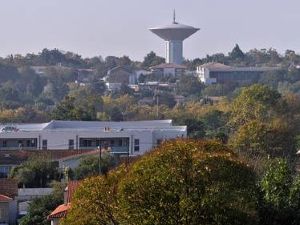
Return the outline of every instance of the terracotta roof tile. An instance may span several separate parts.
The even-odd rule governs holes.
[[[12,198],[8,197],[9,196],[1,195],[0,193],[0,202],[8,202],[12,200]]]
[[[70,208],[71,207],[70,203],[66,204],[63,204],[58,206],[48,217],[48,219],[58,218],[62,218],[66,216],[67,212]]]
[[[3,195],[7,196],[11,198],[13,198],[18,195],[18,189],[17,182],[15,180],[11,179],[1,178],[0,181],[0,194]]]

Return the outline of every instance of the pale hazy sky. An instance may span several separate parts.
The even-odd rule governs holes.
[[[70,51],[80,54],[85,57],[103,55],[101,56],[113,55],[118,56],[127,55],[133,59],[140,60],[151,50],[164,57],[164,42],[146,29],[154,26],[167,24],[172,21],[172,10],[176,8],[177,22],[201,28],[201,30],[184,42],[184,56],[191,59],[219,52],[228,53],[237,42],[244,51],[254,48],[268,48],[273,47],[282,53],[287,49],[292,49],[300,53],[300,0],[0,0],[0,56],[19,53],[38,53],[44,48],[56,48]]]

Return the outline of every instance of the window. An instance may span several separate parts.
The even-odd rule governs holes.
[[[115,140],[110,140],[110,145],[113,146],[115,145]]]
[[[42,140],[42,148],[43,150],[47,150],[47,140],[43,139],[45,140]]]
[[[134,151],[137,152],[140,150],[140,143],[139,139],[134,139]]]
[[[121,138],[118,142],[118,146],[122,146],[123,144],[123,142]]]
[[[3,142],[3,147],[7,147],[7,141],[5,139]]]
[[[98,138],[96,141],[96,147],[101,147],[100,144],[101,146],[100,141]]]
[[[69,150],[75,149],[74,148],[74,140],[73,139],[69,139]]]

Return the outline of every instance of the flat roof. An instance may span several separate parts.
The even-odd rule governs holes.
[[[247,71],[254,72],[260,72],[276,70],[281,69],[278,67],[254,67],[256,66],[250,67],[234,67],[230,66],[220,63],[208,63],[204,64],[197,67],[204,68],[205,68],[212,72],[249,72]]]
[[[187,127],[183,126],[172,126],[172,120],[158,120],[136,121],[123,121],[119,122],[107,121],[71,121],[53,120],[48,123],[35,123],[13,124],[15,123],[9,124],[0,124],[0,133],[16,132],[21,131],[33,131],[70,130],[103,130],[107,128],[111,130],[133,130],[162,129],[164,130],[183,129]]]

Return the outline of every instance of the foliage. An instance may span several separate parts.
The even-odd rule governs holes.
[[[30,225],[34,224],[43,225],[50,225],[51,222],[47,219],[47,216],[59,205],[63,203],[63,192],[65,185],[64,183],[57,183],[53,184],[54,188],[53,193],[49,195],[39,198],[33,199],[29,206],[28,211],[28,212],[21,220],[20,225]]]
[[[182,75],[177,83],[177,93],[184,96],[196,95],[200,95],[201,92],[203,88],[203,86],[197,78],[193,76],[187,75]]]
[[[60,174],[58,171],[57,165],[53,162],[50,161],[46,156],[38,155],[37,156],[31,157],[31,158],[20,165],[14,168],[11,172],[10,177],[16,179],[19,185],[19,186],[23,186],[29,188],[40,188],[49,187],[50,183],[54,180],[58,180],[60,176]]]
[[[116,212],[118,210],[117,193],[118,186],[119,182],[124,175],[126,170],[123,165],[121,167],[106,176],[91,177],[84,180],[75,192],[72,203],[72,207],[68,214],[66,218],[62,220],[62,225],[83,225],[87,224],[92,225],[118,225],[120,224],[117,217]]]
[[[157,65],[165,62],[164,58],[158,56],[152,51],[146,55],[142,63],[142,67],[145,68],[149,68],[149,67]]]
[[[81,159],[79,166],[74,170],[74,177],[76,180],[80,180],[85,178],[88,177],[94,176],[99,174],[99,157],[92,156],[88,156]],[[116,162],[113,157],[108,154],[104,154],[101,158],[101,173],[103,174],[107,174],[109,170],[113,168],[115,166]]]
[[[290,157],[295,154],[295,137],[297,133],[297,127],[298,121],[294,110],[291,109],[292,105],[297,106],[296,101],[290,102],[287,98],[283,97],[276,91],[271,89],[266,86],[258,85],[254,85],[247,88],[242,89],[241,93],[234,100],[231,105],[231,108],[229,124],[233,132],[230,138],[230,142],[237,150],[246,151],[255,155]]]
[[[134,163],[127,169],[123,165],[106,176],[90,178],[84,181],[76,193],[71,209],[63,224],[73,225],[90,224],[170,224],[256,224],[255,176],[251,169],[241,162],[233,152],[217,142],[188,140],[178,140],[170,142],[166,142]]]
[[[240,48],[238,44],[236,44],[232,51],[229,53],[229,57],[234,60],[237,61],[241,61],[243,60],[245,56],[241,49]]]
[[[262,192],[262,197],[260,201],[260,224],[265,225],[281,224],[292,225],[299,224],[300,222],[299,210],[300,200],[300,179],[299,175],[294,177],[291,170],[288,165],[287,161],[280,159],[276,159],[270,163],[266,172],[260,184]]]

